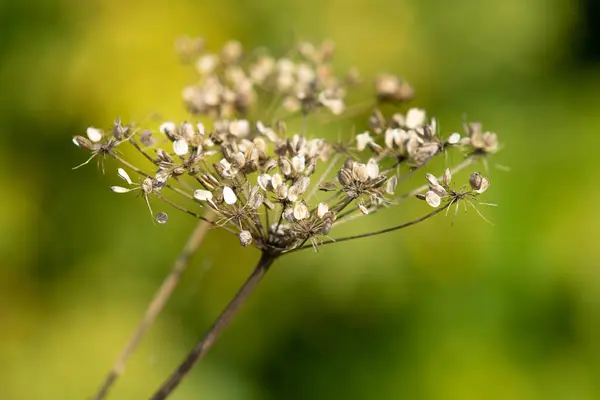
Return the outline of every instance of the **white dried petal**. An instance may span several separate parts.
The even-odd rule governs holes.
[[[385,139],[384,139],[386,147],[389,149],[393,149],[394,145],[399,134],[397,129],[393,129],[389,128],[385,130]]]
[[[162,124],[161,124],[159,128],[159,131],[164,134],[170,136],[174,134],[176,130],[176,124],[173,122],[166,122]]]
[[[112,186],[111,189],[113,192],[118,193],[126,193],[132,190],[133,189],[130,189],[118,186]]]
[[[323,202],[320,202],[317,208],[316,214],[318,218],[322,218],[328,213],[329,209],[327,204]]]
[[[199,189],[194,192],[194,197],[196,200],[203,201],[211,201],[213,197],[213,193],[207,190]]]
[[[369,143],[373,142],[373,140],[370,135],[368,131],[367,131],[357,135],[356,134],[357,148],[360,151],[364,150]]]
[[[282,200],[288,197],[288,186],[285,184],[281,184],[275,189],[275,193],[278,198]]]
[[[303,202],[299,202],[294,205],[293,211],[293,215],[296,220],[301,220],[306,219],[309,215],[309,211],[307,207]]]
[[[429,183],[434,186],[439,185],[439,182],[437,178],[433,175],[429,173],[428,172],[425,176]]]
[[[310,185],[310,178],[306,176],[300,176],[294,185],[298,187],[298,193],[301,194],[305,193]]]
[[[412,108],[407,111],[405,124],[407,128],[412,129],[416,128],[425,124],[426,114],[425,110],[416,108]]]
[[[269,174],[262,174],[258,176],[257,181],[258,184],[260,188],[266,191],[267,191],[271,182],[272,178]]]
[[[188,153],[189,149],[188,142],[184,139],[181,139],[174,141],[173,144],[174,153],[179,156],[182,156]]]
[[[368,161],[368,162],[366,166],[368,175],[370,179],[374,179],[378,177],[379,175],[379,167],[376,160],[372,158]]]
[[[247,230],[244,230],[240,232],[239,236],[240,244],[245,247],[246,247],[252,243],[252,237],[251,233]]]
[[[86,133],[91,142],[98,142],[102,140],[103,134],[103,132],[99,129],[91,127],[87,127]]]
[[[235,204],[237,200],[237,197],[234,192],[229,186],[225,186],[223,189],[223,199],[226,204],[231,205]]]
[[[303,155],[298,155],[292,158],[292,166],[295,172],[299,173],[303,171],[304,170],[306,165],[305,158]]]
[[[359,204],[358,206],[362,214],[366,215],[369,214],[369,210],[362,204]]]
[[[396,175],[393,175],[386,183],[386,193],[393,195],[397,186],[398,182],[398,179]]]
[[[456,144],[460,141],[461,137],[459,133],[455,132],[450,135],[447,140],[447,143],[452,145]]]
[[[216,67],[218,63],[218,57],[214,54],[205,54],[198,59],[196,63],[196,70],[202,74],[208,74],[213,71]]]
[[[298,200],[299,194],[298,186],[296,185],[292,185],[289,189],[287,195],[287,199],[292,202],[296,202]]]
[[[272,189],[276,190],[277,188],[283,184],[283,179],[281,175],[277,173],[273,175],[270,182]]]
[[[120,168],[118,168],[117,172],[119,177],[120,177],[124,180],[130,185],[133,185],[133,183],[128,174],[124,169]]]
[[[432,207],[436,208],[441,204],[441,200],[440,196],[433,191],[429,191],[426,195],[425,198],[426,202]]]

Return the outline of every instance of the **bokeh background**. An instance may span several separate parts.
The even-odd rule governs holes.
[[[316,41],[331,37],[337,44],[337,66],[360,68],[367,81],[381,71],[403,74],[418,90],[414,104],[439,117],[446,132],[459,129],[464,114],[499,133],[505,149],[491,160],[492,186],[486,199],[500,206],[482,210],[495,225],[488,225],[473,212],[460,214],[454,227],[443,216],[389,235],[330,246],[317,254],[302,252],[278,262],[218,344],[171,398],[176,399],[600,399],[600,162],[600,37],[596,23],[600,15],[596,0],[425,0],[170,1],[150,0],[0,0],[0,398],[8,400],[83,399],[92,394],[135,327],[147,303],[196,222],[172,211],[168,225],[152,226],[142,202],[113,195],[107,188],[115,182],[113,163],[104,177],[94,166],[72,171],[86,156],[72,145],[71,138],[91,125],[109,127],[115,117],[137,122],[157,113],[175,121],[188,117],[180,102],[181,88],[193,78],[193,71],[180,65],[172,44],[182,34],[204,36],[213,51],[233,37],[249,47],[264,45],[283,50],[300,38]],[[112,399],[146,399],[173,369],[249,273],[259,255],[254,249],[242,249],[235,239],[215,230],[210,234],[174,296],[112,392]],[[345,227],[347,233],[379,228],[423,214],[428,206],[416,201]]]

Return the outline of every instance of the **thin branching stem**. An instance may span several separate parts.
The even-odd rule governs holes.
[[[409,227],[416,224],[424,221],[428,219],[441,212],[450,206],[450,202],[421,217],[403,224],[388,228],[372,232],[339,238],[326,240],[320,243],[321,246],[329,244],[336,243],[378,235],[390,232]],[[304,246],[292,249],[284,253],[285,254],[305,249],[312,248],[312,245],[304,245]]]
[[[180,281],[181,276],[188,266],[192,255],[196,253],[211,225],[208,221],[200,220],[189,237],[182,251],[177,258],[171,270],[164,280],[154,296],[145,312],[143,317],[130,339],[116,360],[100,387],[98,391],[92,399],[95,400],[101,400],[105,398],[116,381],[124,372],[126,363],[135,351],[145,334],[155,321],[158,315],[162,310]],[[213,212],[209,211],[207,217]]]
[[[205,356],[208,351],[216,341],[224,330],[230,323],[240,308],[247,300],[250,295],[262,279],[270,267],[278,256],[266,253],[262,253],[261,257],[252,273],[230,302],[217,318],[201,340],[197,343],[184,360],[168,379],[151,398],[151,400],[161,400],[165,399],[172,393],[191,370],[196,363]]]

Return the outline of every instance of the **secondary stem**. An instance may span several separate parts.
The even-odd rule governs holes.
[[[196,252],[212,224],[203,220],[198,222],[197,226],[190,236],[184,248],[176,260],[170,272],[163,281],[159,289],[155,294],[142,319],[129,341],[113,365],[96,394],[92,399],[97,400],[104,399],[116,381],[124,372],[126,363],[136,349],[144,335],[153,323],[158,315],[162,310],[179,282],[182,273],[187,269],[191,256]]]
[[[239,309],[245,302],[269,269],[277,257],[276,255],[263,253],[254,270],[230,302],[217,318],[201,340],[195,346],[190,352],[185,359],[166,381],[151,398],[151,400],[162,400],[168,397],[177,387],[198,361],[203,358],[225,329],[230,323]]]

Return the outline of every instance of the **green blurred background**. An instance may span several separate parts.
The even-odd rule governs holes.
[[[172,211],[167,226],[151,226],[145,207],[138,201],[113,195],[107,188],[115,182],[113,163],[103,177],[94,166],[72,171],[86,156],[72,145],[71,138],[91,125],[109,127],[115,117],[138,122],[156,113],[177,121],[188,117],[180,102],[181,88],[193,78],[193,71],[180,65],[172,45],[181,34],[205,36],[213,51],[233,37],[248,47],[264,45],[283,50],[299,38],[317,41],[330,37],[337,43],[337,66],[358,66],[367,80],[381,72],[401,73],[417,88],[417,104],[440,118],[444,132],[458,130],[464,113],[498,133],[505,147],[491,162],[492,186],[485,199],[500,206],[483,210],[496,226],[485,223],[472,212],[460,215],[454,227],[442,216],[405,231],[324,248],[319,254],[307,252],[281,259],[214,349],[176,392],[175,399],[600,399],[600,200],[598,150],[600,143],[600,35],[593,23],[600,15],[596,0],[425,0],[356,0],[234,1],[0,0],[0,394],[0,400],[83,399],[93,393],[127,339],[196,221]],[[174,296],[112,392],[112,399],[146,399],[181,359],[248,274],[259,255],[254,249],[242,249],[234,239],[216,230],[210,234]],[[425,204],[414,201],[342,228],[347,233],[386,227],[429,211]],[[510,173],[495,167],[496,163],[510,167]]]

